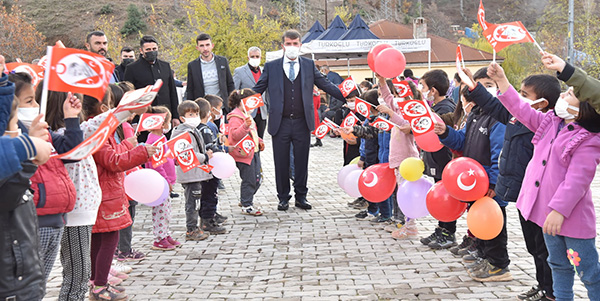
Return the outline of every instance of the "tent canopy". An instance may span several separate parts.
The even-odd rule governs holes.
[[[360,15],[356,15],[356,16],[349,26],[347,31],[338,39],[340,40],[348,40],[371,39],[379,39],[369,28]]]
[[[346,26],[338,14],[331,23],[328,29],[327,29],[318,37],[314,40],[336,40],[340,38],[347,30]]]
[[[301,38],[302,43],[307,43],[319,37],[325,30],[321,23],[317,20],[304,36]]]

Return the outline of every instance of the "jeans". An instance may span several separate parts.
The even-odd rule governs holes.
[[[544,234],[544,237],[549,254],[548,258],[548,262],[552,271],[554,295],[557,301],[564,300],[574,300],[573,286],[575,270],[588,291],[588,296],[590,300],[600,300],[600,265],[598,255],[595,244],[595,238],[589,239],[580,239],[557,235],[555,236]],[[574,268],[567,256],[567,252],[570,248],[577,253],[580,260]]]
[[[393,203],[395,200],[395,194],[392,194],[389,198],[382,202],[378,203],[377,203],[381,216],[385,218],[388,218],[392,216]]]
[[[183,183],[182,185],[184,189],[185,202],[186,224],[186,228],[188,232],[190,232],[198,228],[198,203],[201,197],[202,189],[201,182],[193,182],[189,183]]]
[[[240,162],[236,162],[236,165],[239,171],[241,180],[242,180],[240,190],[240,200],[243,207],[253,206],[253,197],[260,187],[262,175],[261,172],[261,165],[259,153],[255,153],[250,165]]]

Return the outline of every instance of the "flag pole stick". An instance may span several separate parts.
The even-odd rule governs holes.
[[[42,93],[40,101],[40,113],[45,115],[46,113],[48,97],[48,84],[51,66],[52,58],[52,46],[47,46],[47,52],[46,56],[47,58],[47,62],[44,76]],[[45,121],[45,116],[43,116],[41,120],[41,121]]]
[[[496,52],[494,48],[493,51],[493,63],[496,63]]]
[[[539,52],[544,52],[544,51],[535,39],[534,41],[534,45],[541,51]]]

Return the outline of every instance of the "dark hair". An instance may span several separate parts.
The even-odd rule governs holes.
[[[215,109],[218,105],[223,103],[223,101],[220,96],[210,94],[206,94],[204,98],[210,103],[211,107],[215,107]]]
[[[117,83],[117,85],[122,89],[124,93],[135,90],[135,89],[134,85],[130,82],[126,81],[122,81]]]
[[[243,99],[250,96],[255,94],[254,90],[247,88],[246,88],[239,90],[235,90],[231,92],[228,98],[228,104],[230,108],[234,109],[239,106],[242,100]]]
[[[393,86],[393,81],[390,79],[386,79],[386,85],[387,85],[390,92],[394,97],[398,96],[398,94],[394,85]]]
[[[15,90],[14,94],[16,95],[20,95],[22,91],[25,87],[29,87],[33,85],[32,78],[28,73],[22,72],[18,72],[14,73],[9,73],[8,78],[9,81],[15,84]]]
[[[159,114],[166,113],[165,123],[164,121],[163,125],[169,123],[172,117],[172,115],[169,109],[165,106],[152,106],[150,107],[149,108],[148,113],[155,114]]]
[[[444,96],[446,94],[449,87],[449,81],[446,72],[440,69],[435,69],[427,72],[421,77],[421,81],[422,79],[430,89],[435,88],[438,92],[440,96]]]
[[[197,44],[200,41],[211,40],[211,36],[209,34],[205,33],[201,33],[197,36],[196,41]]]
[[[359,97],[360,97],[360,93],[358,89],[355,89],[351,91],[346,97],[346,98]]]
[[[553,109],[555,105],[557,100],[560,96],[561,88],[559,80],[554,76],[546,74],[535,74],[527,77],[522,81],[522,85],[526,87],[531,87],[537,98],[545,98],[548,102],[547,109]]]
[[[48,91],[47,105],[46,112],[39,112],[45,114],[45,119],[49,126],[51,130],[56,130],[65,126],[64,122],[64,118],[63,105],[68,93],[66,92]],[[35,98],[38,103],[40,103],[43,89],[43,85],[38,85],[35,92]]]
[[[288,30],[283,33],[282,38],[282,43],[284,43],[286,38],[293,40],[300,39],[301,36],[300,33],[296,30],[291,29],[293,30]]]
[[[475,72],[473,76],[473,80],[475,81],[479,79],[492,79],[488,76],[487,72],[488,68],[486,67],[482,67]]]
[[[204,98],[200,97],[195,100],[195,101],[199,108],[199,117],[202,119],[206,118],[210,112],[211,108],[210,103]]]
[[[146,43],[156,43],[158,46],[158,41],[152,36],[148,35],[144,35],[140,40],[140,47],[143,48],[143,45]]]
[[[459,75],[457,71],[454,75],[454,81],[455,79],[458,83],[462,83],[462,80]]]
[[[403,75],[406,78],[417,79],[414,75],[412,70],[407,68],[407,69],[404,70]]]
[[[590,103],[591,99],[586,99],[585,101],[581,101],[579,105],[579,111],[578,115],[575,120],[582,127],[590,132],[596,133],[600,132],[600,114],[597,113]]]
[[[378,106],[379,105],[378,98],[378,90],[376,89],[372,89],[363,93],[362,98],[364,100],[368,103],[374,106]]]
[[[188,112],[199,112],[199,108],[197,103],[191,100],[186,100],[179,104],[177,108],[178,115],[182,117]]]
[[[128,46],[123,47],[120,51],[121,55],[124,52],[130,52],[134,51],[134,49]]]
[[[420,91],[417,86],[413,82],[409,80],[410,81],[407,81],[410,88],[413,94],[413,99],[422,100],[422,96]]]
[[[83,95],[82,106],[82,114],[86,120],[97,115],[101,114],[101,105],[106,105],[110,109],[111,107],[110,102],[112,97],[112,93],[111,89],[106,89],[105,94],[101,102],[97,99],[91,96],[87,95]]]
[[[117,107],[119,104],[124,94],[124,91],[116,84],[109,84],[109,87],[112,93],[112,98],[111,103],[113,107]]]
[[[102,31],[92,31],[87,35],[86,40],[87,43],[90,43],[91,39],[92,36],[96,36],[100,37],[105,36],[105,33]]]
[[[369,90],[373,88],[373,87],[372,83],[366,80],[364,80],[358,85],[366,87]]]

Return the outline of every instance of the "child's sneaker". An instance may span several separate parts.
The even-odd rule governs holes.
[[[168,237],[166,238],[169,243],[170,244],[176,247],[181,247],[182,245],[181,243],[174,239],[170,236],[166,236]]]
[[[263,214],[261,210],[253,208],[253,206],[249,206],[247,207],[242,207],[242,214],[256,216],[260,216]]]
[[[112,265],[111,270],[113,269],[118,272],[127,274],[131,273],[132,269],[132,267],[125,265],[118,261],[114,261]]]
[[[114,276],[109,273],[107,283],[111,285],[116,286],[122,283],[123,281],[123,279],[119,278]]]
[[[474,240],[473,242],[469,247],[461,249],[458,250],[457,255],[462,256],[464,256],[474,252],[477,250],[477,243],[474,238],[473,240]]]
[[[456,245],[456,240],[455,235],[454,233],[450,233],[448,230],[441,228],[440,236],[439,234],[436,239],[428,244],[429,247],[433,249],[446,249]]]
[[[383,217],[381,214],[377,216],[371,219],[370,218],[370,223],[375,224],[389,223],[388,224],[391,222],[391,217]]]
[[[186,241],[199,241],[204,240],[209,237],[209,234],[205,232],[198,228],[194,229],[196,230],[186,232]]]
[[[353,208],[359,210],[367,209],[369,205],[367,201],[363,198],[359,198],[357,203],[353,205]]]
[[[214,218],[210,218],[212,219],[201,219],[201,227],[203,231],[208,232],[212,235],[219,234],[223,234],[227,233],[227,230],[223,227],[217,224]]]
[[[117,271],[117,270],[112,267],[111,268],[109,272],[109,275],[123,280],[127,280],[129,276],[125,273]]]
[[[226,216],[224,216],[218,213],[215,213],[215,219],[218,224],[221,224],[225,223],[228,219],[228,217]]]
[[[386,231],[391,233],[402,228],[403,226],[403,224],[399,222],[398,223],[394,223],[390,225],[385,226],[384,229]]]
[[[106,301],[123,300],[127,300],[128,296],[127,295],[123,293],[119,293],[115,290],[111,289],[110,286],[106,285],[108,286],[97,287],[91,288],[90,291],[89,295],[89,299],[93,301]]]
[[[477,250],[475,250],[475,251],[466,255],[462,257],[463,262],[466,263],[472,263],[477,261],[477,260],[481,258],[479,255]]]
[[[421,238],[420,241],[422,244],[427,245],[432,242],[436,240],[438,235],[441,235],[441,229],[440,227],[436,227],[436,228],[432,234],[427,237]]]
[[[129,252],[120,252],[117,258],[118,261],[136,261],[143,260],[145,257],[145,255],[141,252],[131,249],[131,251]]]
[[[174,250],[176,247],[172,245],[168,242],[167,238],[163,238],[163,239],[157,242],[155,241],[153,244],[152,249],[157,250],[164,250],[162,251],[170,250]]]
[[[379,215],[379,212],[377,212],[374,214],[367,211],[369,210],[364,210],[355,215],[355,217],[359,220],[367,220],[367,219],[375,217]]]
[[[392,232],[392,238],[396,239],[397,240],[405,239],[418,236],[418,230],[416,226],[416,224],[414,220],[410,220],[403,226],[399,229]]]
[[[486,282],[509,281],[514,280],[510,272],[508,267],[504,268],[500,268],[495,266],[488,262],[483,268],[474,271],[470,274],[471,278],[477,281]]]
[[[478,258],[475,262],[468,265],[467,268],[467,273],[470,275],[474,272],[486,266],[488,262],[488,259]]]
[[[462,242],[457,246],[450,248],[450,252],[455,255],[459,255],[458,251],[459,252],[462,249],[468,248],[473,242],[473,238],[469,237],[468,235],[464,235],[463,238]]]
[[[536,285],[534,286],[526,292],[519,294],[517,297],[518,300],[526,300],[529,298],[536,296],[538,296],[538,300],[541,296],[539,296],[537,295],[541,292],[543,296],[543,291]]]

